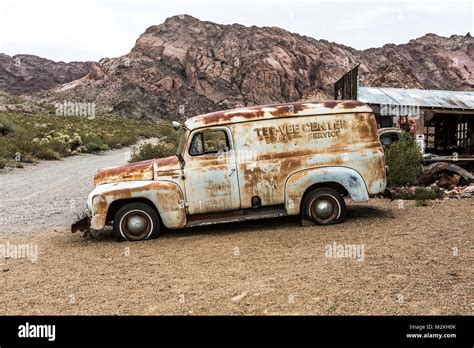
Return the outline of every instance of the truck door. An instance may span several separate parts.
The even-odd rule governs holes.
[[[188,214],[197,214],[236,210],[240,209],[240,196],[238,180],[237,166],[234,154],[232,138],[230,130],[226,127],[214,127],[207,129],[201,129],[193,131],[190,135],[187,149],[184,156],[186,163],[184,170],[185,178],[185,187],[186,199],[188,206]]]

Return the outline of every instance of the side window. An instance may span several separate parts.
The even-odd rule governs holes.
[[[189,151],[189,154],[193,156],[226,152],[230,150],[229,142],[227,134],[224,130],[208,130],[210,131],[205,131],[194,134]]]

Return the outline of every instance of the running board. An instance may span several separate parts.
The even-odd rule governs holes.
[[[219,212],[203,214],[188,215],[186,227],[202,226],[222,223],[226,223],[242,221],[253,220],[268,218],[287,216],[287,213],[283,204],[278,206],[266,207],[253,209],[253,208],[227,212]]]

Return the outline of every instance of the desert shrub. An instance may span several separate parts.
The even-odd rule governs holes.
[[[17,153],[21,154],[21,161],[26,158],[34,163],[35,158],[44,159],[55,159],[77,153],[106,151],[112,148],[118,148],[134,144],[141,136],[164,139],[166,135],[168,142],[173,143],[176,134],[169,125],[159,122],[151,122],[147,120],[136,120],[113,116],[98,116],[93,119],[82,117],[63,117],[45,114],[29,115],[17,113],[0,112],[0,158],[5,160],[7,166],[15,167],[16,163],[15,158]]]
[[[176,154],[176,148],[175,144],[166,142],[160,142],[156,144],[147,143],[133,149],[131,157],[129,162],[136,162],[150,159],[168,157]]]
[[[122,147],[124,146],[128,146],[133,144],[137,141],[138,137],[136,135],[124,134],[119,133],[117,134],[109,134],[104,137],[104,142],[111,148],[117,149]]]
[[[401,194],[400,197],[401,199],[410,200],[426,201],[427,200],[442,199],[444,196],[444,191],[442,190],[437,186],[427,187],[429,188],[422,187],[418,187],[412,192],[406,192]]]
[[[46,146],[37,146],[33,153],[33,155],[37,158],[45,160],[58,160],[61,158],[61,154],[54,150]]]
[[[444,197],[444,191],[442,191],[438,186],[434,186],[430,188],[426,188],[420,187],[415,189],[415,191],[413,195],[413,199],[417,201],[424,201],[429,200],[440,199]]]
[[[26,163],[32,164],[36,164],[40,162],[32,155],[30,154],[26,154],[21,157],[21,162]]]
[[[52,140],[48,145],[49,148],[54,151],[58,153],[62,156],[66,156],[66,155],[70,154],[70,148],[66,142],[62,141],[59,139],[54,139],[56,140]]]
[[[82,144],[86,147],[88,152],[97,152],[106,151],[110,149],[108,145],[104,143],[104,142],[99,136],[91,134],[81,134]]]
[[[400,136],[399,140],[390,146],[386,154],[386,163],[388,167],[388,182],[389,186],[394,186],[413,185],[417,183],[417,179],[422,173],[423,169],[422,160],[423,160],[422,155],[417,145],[408,133],[405,133]]]
[[[10,157],[10,153],[9,148],[10,144],[6,139],[0,138],[0,158],[5,158]]]
[[[13,133],[13,127],[12,123],[5,119],[1,118],[0,119],[0,136],[5,136],[11,133]]]
[[[413,197],[415,200],[417,206],[426,206],[430,205],[429,200],[440,199],[444,197],[444,193],[438,186],[434,186],[429,189],[423,188],[417,188],[414,193]]]

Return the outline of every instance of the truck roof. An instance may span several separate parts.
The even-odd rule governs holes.
[[[316,115],[322,115],[353,112],[372,112],[372,110],[367,104],[352,100],[343,101],[338,100],[336,101],[306,102],[300,102],[277,104],[246,107],[220,111],[200,115],[190,118],[185,122],[185,126],[189,129],[194,129],[214,125],[221,125],[235,123],[247,122],[265,119],[280,118],[295,116]]]

